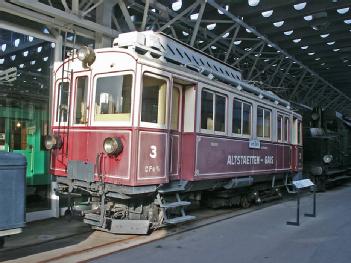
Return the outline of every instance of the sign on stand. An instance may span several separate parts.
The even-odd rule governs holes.
[[[312,187],[313,189],[313,212],[311,213],[305,213],[304,216],[309,217],[316,217],[316,188],[313,182],[309,179],[301,179],[303,180],[299,180],[293,181],[293,185],[296,191],[297,197],[297,207],[296,222],[287,221],[287,225],[291,225],[298,226],[300,225],[300,198],[299,194],[300,190],[305,188]]]

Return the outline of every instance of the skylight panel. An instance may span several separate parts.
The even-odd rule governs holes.
[[[243,42],[240,40],[236,40],[238,41],[234,41],[234,45],[239,45]]]
[[[209,30],[212,30],[216,27],[216,23],[211,24],[207,25],[207,29]]]
[[[280,22],[275,22],[272,24],[276,27],[281,27],[284,23],[284,21],[278,21]]]
[[[175,11],[179,11],[181,9],[182,5],[182,0],[177,0],[176,2],[172,3],[172,10]]]
[[[190,17],[191,20],[197,20],[199,15],[199,13],[193,13],[195,14],[191,14]]]
[[[295,43],[299,43],[301,41],[300,37],[299,39],[294,39],[293,42]]]
[[[14,41],[14,46],[17,47],[19,46],[20,40],[19,38]]]
[[[335,43],[335,41],[331,41],[333,42],[327,42],[327,45],[334,45]]]
[[[337,13],[342,14],[342,15],[348,12],[350,8],[348,7],[345,8],[337,9]]]
[[[261,12],[262,16],[266,18],[270,17],[273,13],[273,10],[269,10],[267,11]]]
[[[293,30],[288,30],[290,31],[286,31],[285,30],[284,35],[288,35],[287,36],[292,34],[293,32]]]
[[[306,49],[310,46],[302,46],[301,49],[305,50]]]
[[[312,15],[307,15],[309,16],[304,16],[304,20],[309,21],[310,21],[314,18],[313,17]]]
[[[303,3],[296,4],[293,6],[295,10],[299,11],[305,8],[306,4],[306,2],[301,2]]]
[[[260,0],[248,0],[248,5],[252,7],[257,6],[260,2]]]
[[[320,36],[321,38],[325,38],[329,36],[331,34],[328,33],[326,34],[321,34]]]

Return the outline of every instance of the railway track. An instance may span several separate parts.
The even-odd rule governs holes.
[[[21,249],[4,251],[9,255],[9,260],[4,262],[37,262],[41,263],[52,262],[57,263],[80,262],[85,262],[89,260],[134,247],[157,240],[170,236],[186,232],[238,216],[249,213],[283,202],[291,200],[294,197],[286,196],[286,197],[256,206],[245,209],[236,208],[216,210],[200,210],[193,213],[198,217],[193,222],[172,227],[163,228],[153,232],[149,235],[142,236],[138,235],[116,235],[99,231],[95,231],[73,235],[69,237],[56,240],[52,240],[44,243],[26,247]],[[24,249],[35,253],[21,257],[20,252]],[[14,259],[12,253],[17,254],[18,258]]]

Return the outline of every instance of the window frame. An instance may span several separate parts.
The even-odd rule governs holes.
[[[290,129],[291,123],[290,125],[290,120],[289,116],[284,116],[284,122],[283,129],[287,123],[286,131],[287,133],[287,138],[285,141],[285,131],[284,129],[283,136],[284,134],[283,141],[284,143],[288,143],[289,144],[291,140],[290,137]]]
[[[68,115],[68,111],[67,114],[67,121],[64,122],[59,120],[59,117],[57,120],[57,117],[59,113],[59,106],[61,98],[60,91],[60,85],[63,81],[63,83],[68,83],[68,108],[71,104],[71,90],[70,92],[71,84],[71,79],[64,77],[65,78],[60,78],[55,81],[55,95],[54,99],[55,99],[54,103],[55,107],[53,110],[53,114],[54,118],[52,118],[52,123],[57,126],[59,125],[63,126],[68,125],[68,121],[70,117]]]
[[[92,77],[92,90],[89,103],[90,105],[90,110],[89,115],[91,126],[95,126],[99,127],[103,126],[116,127],[132,126],[133,119],[134,113],[134,99],[136,76],[135,72],[132,70],[121,70],[123,71],[118,71],[103,73],[98,73],[93,76]],[[132,75],[131,99],[131,106],[130,117],[129,121],[115,121],[117,120],[109,121],[96,121],[95,119],[95,115],[96,107],[95,103],[97,79],[101,77],[109,77],[125,75],[130,75],[128,74]]]
[[[147,70],[144,70],[140,75],[140,99],[138,117],[139,126],[142,127],[149,128],[166,129],[170,128],[170,101],[169,103],[170,91],[171,84],[170,78],[171,77],[166,74],[157,74],[151,71]],[[166,91],[166,97],[165,99],[166,103],[165,110],[166,108],[165,124],[161,124],[148,122],[145,122],[141,120],[142,109],[143,91],[144,88],[143,83],[143,77],[145,74],[150,77],[152,77],[158,79],[165,80],[167,84]]]
[[[260,139],[260,140],[271,141],[272,139],[272,133],[273,113],[272,115],[273,111],[271,110],[266,108],[259,105],[257,105],[256,110],[256,137]],[[257,126],[258,122],[257,120],[258,110],[259,108],[263,110],[263,121],[262,125],[263,129],[263,137],[259,136],[258,137]],[[265,137],[265,131],[264,133],[265,127],[265,111],[268,111],[270,114],[270,135],[269,137]]]
[[[280,143],[284,142],[284,115],[278,112],[277,115],[276,121],[277,127],[276,125],[277,138],[277,142],[281,142]],[[279,140],[279,118],[281,118],[280,136],[281,136]]]
[[[227,129],[228,121],[228,113],[227,115],[228,109],[228,95],[223,93],[218,92],[212,89],[210,89],[206,87],[202,87],[199,91],[199,103],[199,115],[198,113],[199,119],[199,131],[202,133],[220,135],[226,135],[227,133],[228,127]],[[201,113],[202,105],[202,92],[204,91],[212,94],[213,98],[212,110],[213,114],[213,130],[207,129],[202,129],[201,125],[202,117],[202,111]],[[224,119],[225,123],[224,124],[224,128],[225,126],[224,132],[220,131],[216,131],[215,128],[216,106],[215,108],[216,102],[216,96],[220,96],[225,98],[225,108],[224,115],[225,113]]]
[[[172,90],[171,103],[172,105],[170,109],[170,121],[169,127],[171,131],[175,131],[180,132],[182,128],[182,111],[183,113],[182,107],[183,109],[183,104],[182,97],[183,99],[182,92],[183,94],[182,86],[178,84],[173,82],[172,84],[173,84],[171,88]],[[177,89],[179,92],[178,112],[178,130],[172,129],[172,125],[173,107],[173,89]]]
[[[72,91],[72,101],[74,102],[71,102],[73,107],[71,118],[71,125],[76,126],[87,126],[90,122],[91,118],[90,113],[91,113],[90,100],[90,92],[91,94],[90,87],[91,81],[90,74],[85,73],[83,74],[78,74],[74,75],[74,84],[73,82],[74,87]],[[80,77],[87,77],[87,98],[86,105],[87,103],[86,121],[87,121],[85,124],[81,123],[75,123],[76,112],[77,108],[76,102],[77,96],[78,78],[82,78]]]
[[[233,97],[232,102],[232,112],[231,110],[232,120],[231,135],[233,136],[247,138],[251,138],[253,133],[253,107],[252,103],[236,97]],[[234,109],[235,101],[237,101],[241,102],[241,133],[237,133],[233,132],[233,119],[234,115],[233,113]],[[244,106],[243,108],[244,103],[250,106],[250,111],[251,115],[250,122],[250,134],[243,134],[243,120]]]

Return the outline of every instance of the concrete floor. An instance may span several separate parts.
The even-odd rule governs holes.
[[[317,218],[301,217],[301,226],[289,226],[285,224],[287,220],[295,221],[296,202],[290,201],[209,225],[137,247],[96,259],[90,262],[131,262],[135,263],[144,262],[165,262],[169,263],[176,262],[199,262],[203,263],[224,262],[230,262],[251,263],[255,262],[272,263],[292,262],[307,263],[329,263],[350,262],[351,258],[351,184],[347,184],[317,195]],[[312,212],[312,200],[310,196],[301,199],[301,213]]]

